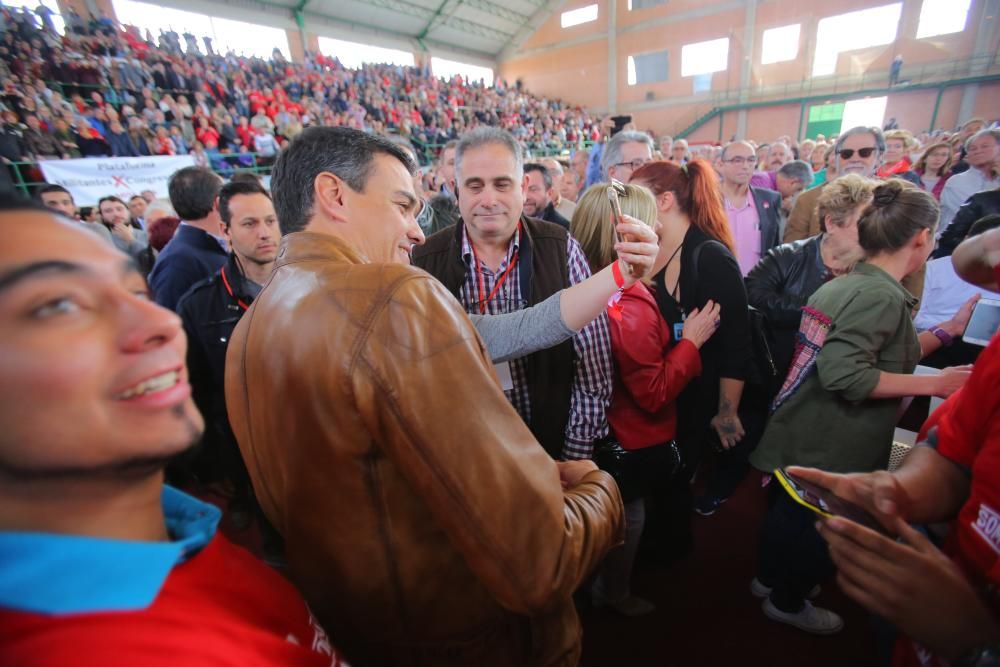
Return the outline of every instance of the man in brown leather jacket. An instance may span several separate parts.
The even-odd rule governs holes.
[[[414,216],[418,203],[412,184],[413,163],[397,146],[377,137],[346,128],[317,127],[304,130],[280,155],[271,180],[274,202],[284,237],[273,275],[235,330],[227,355],[226,397],[230,418],[262,507],[286,541],[290,574],[337,645],[358,665],[576,666],[580,656],[580,627],[570,595],[623,534],[622,502],[613,480],[588,461],[555,462],[540,447],[504,395],[482,343],[457,300],[433,277],[408,265],[410,248],[424,240]]]

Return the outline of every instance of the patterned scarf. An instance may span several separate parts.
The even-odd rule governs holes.
[[[812,373],[816,364],[816,360],[829,332],[832,320],[829,316],[811,307],[805,306],[796,338],[796,346],[788,373],[781,389],[772,402],[771,411],[773,413],[792,396]]]

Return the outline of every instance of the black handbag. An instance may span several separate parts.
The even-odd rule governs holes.
[[[656,483],[669,483],[681,468],[681,453],[675,441],[636,450],[625,450],[615,438],[607,437],[595,443],[593,454],[593,460],[598,467],[612,476],[615,480],[625,503],[641,498],[647,495]]]

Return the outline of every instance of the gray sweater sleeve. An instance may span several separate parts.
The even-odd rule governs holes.
[[[535,306],[509,313],[494,315],[469,315],[472,321],[483,340],[494,363],[498,363],[530,354],[551,347],[568,339],[577,333],[568,327],[562,319],[560,307],[561,290]]]

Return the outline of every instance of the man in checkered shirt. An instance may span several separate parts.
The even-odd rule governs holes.
[[[456,189],[462,218],[458,225],[435,234],[413,252],[413,262],[442,281],[470,313],[495,314],[522,309],[538,303],[559,290],[587,279],[592,274],[578,242],[562,227],[523,215],[523,158],[520,146],[507,131],[483,126],[464,135],[456,148]],[[608,436],[605,412],[612,389],[612,368],[607,318],[603,314],[564,344],[497,366],[497,374],[510,401],[545,449],[555,458],[572,459],[591,458],[594,442]]]

